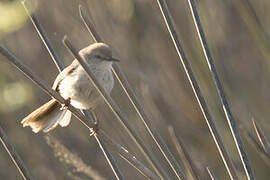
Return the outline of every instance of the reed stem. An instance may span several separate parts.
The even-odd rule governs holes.
[[[237,177],[235,168],[232,162],[221,138],[220,134],[217,129],[204,98],[198,83],[191,68],[190,64],[182,48],[177,34],[174,27],[172,18],[165,0],[157,0],[159,7],[164,19],[167,28],[169,32],[174,45],[179,57],[179,59],[183,66],[186,74],[190,83],[195,96],[198,102],[205,119],[207,123],[208,127],[217,147],[224,164],[229,175],[231,179],[238,180],[238,177]]]

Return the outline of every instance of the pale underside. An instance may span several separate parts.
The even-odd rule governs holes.
[[[77,66],[73,71],[62,79],[58,84],[57,90],[58,90],[60,94],[63,98],[68,99],[70,98],[71,105],[79,109],[92,109],[101,101],[101,97],[97,90],[96,89],[92,84],[83,68],[81,66]],[[91,70],[97,79],[99,83],[100,83],[107,93],[110,93],[113,87],[114,83],[114,81],[111,70],[111,64],[110,64],[105,68],[101,70],[98,68],[94,69],[90,67]],[[65,73],[63,70],[58,76],[62,76],[61,73]],[[56,81],[58,81],[58,77],[57,77]]]

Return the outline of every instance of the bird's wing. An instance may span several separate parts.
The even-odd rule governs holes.
[[[74,60],[71,65],[70,65],[67,67],[61,72],[60,72],[56,78],[52,87],[54,90],[59,91],[58,89],[59,85],[61,82],[67,75],[72,73],[79,65],[78,61],[76,60]]]

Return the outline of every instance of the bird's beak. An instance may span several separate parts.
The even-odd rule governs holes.
[[[110,60],[116,62],[120,62],[120,60],[112,57],[111,59],[110,57]]]

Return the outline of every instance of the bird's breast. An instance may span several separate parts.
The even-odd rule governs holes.
[[[73,72],[64,78],[61,82],[58,89],[62,97],[66,99],[70,98],[71,100],[71,104],[75,107],[81,109],[87,109],[94,108],[99,101],[101,100],[101,96],[92,84],[93,83],[89,80],[88,76],[85,71],[81,68]],[[95,69],[96,70],[92,71],[100,85],[101,85],[109,95],[114,85],[114,81],[112,73],[110,69],[103,70],[99,70]]]

